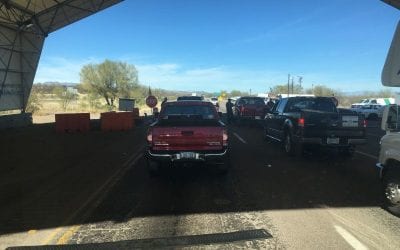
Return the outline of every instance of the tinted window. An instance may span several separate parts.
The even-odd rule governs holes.
[[[285,107],[288,100],[287,99],[283,99],[279,101],[278,105],[277,110],[279,113],[283,113]]]
[[[239,105],[240,104],[247,105],[263,105],[265,104],[263,99],[261,98],[242,98],[241,97]]]
[[[321,111],[326,112],[336,112],[336,107],[332,100],[328,98],[310,98],[306,99],[302,99],[294,100],[292,104],[287,108],[287,112],[297,112],[306,109]]]
[[[178,97],[177,100],[180,101],[189,101],[187,100],[201,101],[203,98],[199,96],[181,96],[183,97]]]
[[[181,116],[188,117],[195,117],[205,119],[216,119],[215,110],[215,108],[211,106],[207,105],[169,105],[164,108],[164,109],[161,115],[161,119],[168,119]]]

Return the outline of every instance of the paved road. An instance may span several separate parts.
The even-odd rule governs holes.
[[[85,195],[86,199],[74,199],[74,211],[62,216],[70,219],[53,221],[35,228],[35,219],[28,227],[24,221],[14,222],[8,221],[9,227],[3,229],[0,238],[0,246],[48,244],[90,244],[85,246],[94,247],[96,243],[111,248],[187,246],[194,247],[208,243],[207,248],[253,248],[324,249],[328,248],[343,249],[400,249],[400,219],[381,209],[380,186],[374,172],[379,140],[381,133],[372,122],[368,130],[370,144],[358,148],[353,159],[343,159],[330,152],[316,152],[303,158],[291,158],[284,155],[279,144],[263,140],[261,129],[256,126],[230,127],[230,141],[232,148],[232,168],[228,176],[216,176],[211,169],[202,167],[181,169],[175,168],[164,172],[161,176],[153,178],[147,174],[143,157],[143,141],[130,150],[124,160],[115,163],[114,171],[103,178],[96,187],[90,188],[78,181],[75,187],[69,187],[70,192],[59,192],[66,203],[75,190],[93,190]],[[133,138],[138,141],[144,137],[145,129],[143,128],[120,139],[126,147]],[[96,164],[87,169],[96,173]],[[79,169],[71,172],[79,175]],[[31,212],[29,216],[39,216]]]

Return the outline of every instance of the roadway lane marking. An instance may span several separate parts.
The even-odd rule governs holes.
[[[71,226],[66,229],[64,225],[70,224],[82,211],[86,210],[86,213],[84,214],[82,219],[85,220],[90,214],[101,202],[106,196],[111,189],[126,172],[129,168],[135,164],[143,155],[144,146],[142,146],[126,161],[122,164],[122,168],[118,170],[109,178],[93,193],[88,198],[85,203],[81,206],[71,215],[63,222],[61,226],[55,229],[42,243],[43,245],[47,245],[53,242],[57,235],[64,229],[66,230],[61,237],[58,237],[57,244],[64,244],[69,241],[70,237],[72,237],[74,232],[78,230],[80,226]],[[95,204],[90,208],[86,208],[93,203]]]
[[[370,154],[364,152],[358,151],[356,150],[355,152],[362,155],[370,158],[376,160],[378,160],[378,157],[371,154]]]
[[[235,132],[233,132],[233,135],[240,141],[245,144],[247,144],[247,142]]]
[[[334,225],[334,227],[337,233],[345,239],[347,243],[351,245],[355,250],[366,250],[369,249],[356,238],[350,233],[346,230],[340,226],[336,225]]]

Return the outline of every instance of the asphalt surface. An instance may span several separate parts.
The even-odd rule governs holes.
[[[146,126],[138,127],[133,131],[108,134],[93,132],[85,137],[87,153],[76,156],[77,152],[71,151],[69,156],[63,158],[63,168],[34,184],[18,183],[19,190],[15,196],[10,180],[0,211],[0,248],[25,245],[29,246],[51,244],[53,249],[79,244],[83,247],[111,249],[150,248],[200,248],[225,249],[230,248],[277,249],[400,249],[400,219],[382,209],[381,187],[374,168],[379,149],[379,140],[382,134],[376,122],[370,122],[368,130],[369,144],[358,148],[353,158],[347,159],[329,151],[310,152],[303,157],[295,158],[286,156],[278,143],[264,140],[261,128],[252,124],[229,127],[232,167],[226,176],[218,176],[212,168],[203,166],[168,169],[156,177],[149,176],[143,156]],[[66,135],[61,138],[76,143],[82,135]],[[61,136],[42,131],[52,138],[57,142]],[[40,161],[33,161],[32,167],[38,167]],[[15,158],[8,163],[20,164]],[[42,157],[54,158],[43,153]]]

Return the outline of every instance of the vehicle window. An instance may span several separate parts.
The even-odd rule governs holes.
[[[372,105],[373,104],[377,104],[377,101],[375,100],[371,100]]]
[[[243,101],[242,105],[263,105],[265,104],[263,99],[261,98],[242,98],[241,101]]]
[[[301,99],[295,102],[287,108],[287,112],[292,112],[299,111],[305,109],[315,110],[319,111],[330,112],[336,112],[336,108],[332,100],[327,98],[320,98],[314,99],[309,98],[311,99]]]
[[[288,100],[286,99],[282,99],[279,103],[277,107],[277,112],[282,113],[283,113],[285,107]]]
[[[175,118],[181,116],[185,116],[196,117],[204,119],[216,119],[215,112],[214,108],[208,105],[170,105],[165,107],[161,115],[161,119],[166,119]]]

